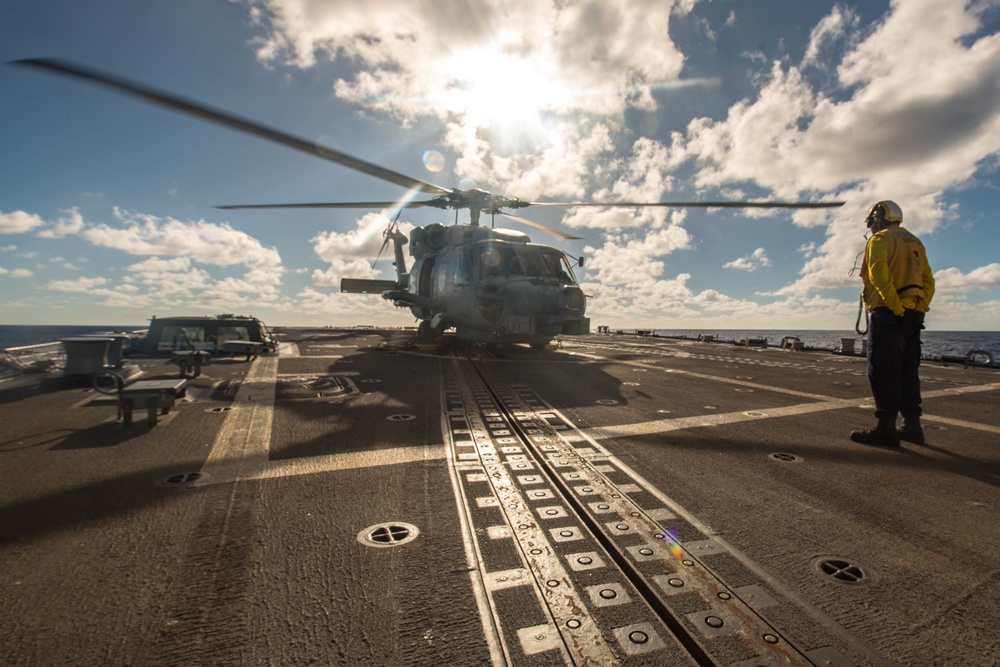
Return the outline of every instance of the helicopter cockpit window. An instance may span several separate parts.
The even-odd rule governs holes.
[[[568,259],[565,255],[562,255],[560,259],[561,259],[561,265],[564,271],[569,278],[571,283],[576,284],[577,280],[573,271],[572,266]],[[580,259],[581,264],[582,263],[583,259]]]
[[[575,279],[566,257],[558,251],[552,248],[523,244],[509,244],[490,243],[481,245],[478,257],[479,275],[480,279],[495,276],[525,277],[531,279],[543,279],[564,284],[575,284]]]
[[[562,284],[575,284],[576,280],[571,267],[565,255],[557,252],[541,252],[542,261],[546,264],[546,270],[552,275],[559,279]]]

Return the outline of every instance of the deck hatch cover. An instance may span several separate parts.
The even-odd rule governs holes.
[[[399,546],[414,540],[419,534],[418,528],[411,524],[403,522],[386,522],[367,527],[356,536],[361,544],[381,548]]]
[[[813,559],[812,564],[814,569],[822,575],[838,583],[849,585],[859,585],[869,583],[872,578],[865,568],[849,559],[835,556],[823,556]]]

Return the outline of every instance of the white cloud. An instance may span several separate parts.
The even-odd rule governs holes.
[[[115,207],[114,212],[121,225],[94,224],[82,231],[82,236],[95,245],[117,249],[133,255],[173,256],[175,263],[182,259],[209,265],[225,267],[242,264],[246,269],[244,280],[264,288],[278,284],[284,271],[277,249],[265,247],[256,239],[223,223],[219,224],[209,223],[203,220],[183,222],[172,218],[161,218],[133,211],[125,211]]]
[[[312,239],[314,253],[330,265],[326,270],[313,270],[312,275],[313,284],[320,286],[339,286],[341,278],[377,278],[380,274],[383,268],[378,265],[372,268],[372,261],[381,252],[380,263],[388,263],[394,261],[393,245],[391,241],[383,247],[385,240],[383,235],[389,226],[390,222],[383,212],[366,214],[356,222],[356,229],[345,233],[331,231],[323,232]],[[408,237],[413,225],[399,224],[399,232]]]
[[[643,137],[635,141],[628,156],[597,167],[591,175],[596,180],[610,181],[611,185],[594,192],[592,199],[599,202],[657,202],[662,200],[663,194],[673,189],[674,179],[670,172],[677,168],[683,160],[679,158],[658,141]],[[685,210],[662,207],[628,208],[615,207],[607,208],[584,207],[571,209],[561,222],[569,227],[613,230],[631,227],[650,226],[657,230],[666,224],[679,225],[687,214]]]
[[[652,326],[666,326],[672,319],[685,317],[694,318],[700,311],[687,305],[694,296],[687,284],[691,274],[682,273],[671,279],[661,275],[652,280],[647,271],[647,275],[638,275],[632,284],[625,283],[613,285],[602,282],[584,282],[581,286],[592,297],[588,303],[588,314],[596,320],[633,322],[636,326],[647,323]]]
[[[430,0],[401,3],[390,0],[346,0],[333,4],[319,0],[249,0],[253,17],[266,33],[258,41],[258,57],[265,62],[283,62],[309,68],[319,59],[342,59],[359,65],[355,76],[338,81],[337,91],[340,96],[405,115],[447,114],[465,110],[464,99],[448,93],[473,88],[480,82],[468,80],[476,74],[502,75],[504,65],[530,63],[555,87],[566,88],[574,94],[548,104],[555,111],[621,110],[628,99],[627,87],[677,78],[685,58],[669,40],[668,28],[671,14],[691,11],[694,1],[634,0],[611,4],[597,0],[569,3],[528,0],[489,0],[452,7],[444,17],[440,3]],[[480,73],[475,68],[493,64],[496,56],[496,66]]]
[[[367,321],[382,322],[397,316],[403,322],[413,320],[412,316],[401,309],[394,314],[386,301],[375,295],[360,295],[321,291],[308,287],[297,294],[294,301],[294,311],[298,314],[309,316],[340,317],[345,318],[354,323]]]
[[[225,224],[215,224],[204,221],[183,221],[114,208],[118,224],[86,224],[75,208],[65,212],[63,218],[37,236],[54,238],[76,233],[94,245],[120,250],[128,254],[149,257],[126,267],[116,285],[107,277],[81,278],[49,281],[43,288],[52,291],[83,294],[94,299],[97,306],[139,309],[184,307],[200,312],[214,312],[279,304],[281,278],[284,271],[277,250],[262,245],[258,240]],[[234,269],[243,272],[237,275],[223,275]]]
[[[497,185],[524,199],[658,200],[679,186],[677,175],[693,165],[696,188],[742,198],[746,189],[784,200],[834,193],[850,202],[841,210],[795,212],[796,225],[825,227],[825,241],[802,247],[803,261],[800,278],[769,296],[802,302],[816,291],[858,284],[846,271],[864,245],[862,219],[870,202],[890,196],[905,208],[908,226],[919,233],[930,232],[949,215],[941,193],[969,178],[983,160],[1000,151],[1000,36],[978,36],[976,5],[925,0],[895,1],[877,22],[864,27],[856,10],[837,4],[813,29],[800,61],[762,62],[759,90],[716,118],[697,118],[667,143],[647,138],[634,139],[628,156],[614,157],[624,141],[622,112],[630,107],[649,111],[656,105],[651,86],[678,80],[686,58],[667,37],[671,13],[689,12],[694,3],[481,2],[443,22],[430,2],[346,1],[333,6],[316,0],[262,0],[248,3],[262,31],[258,54],[263,61],[306,67],[325,59],[352,66],[333,87],[339,97],[409,124],[424,116],[445,121],[444,146],[455,152],[455,172],[484,186]],[[668,209],[571,208],[561,223],[568,227],[606,231],[602,246],[589,249],[588,277],[600,285],[600,297],[641,310],[646,298],[631,293],[655,294],[664,282],[670,295],[685,292],[686,280],[667,278],[664,257],[675,249],[692,247],[693,239]],[[316,252],[330,267],[314,272],[314,284],[331,285],[345,275],[369,275],[354,232],[316,237]],[[685,296],[684,313],[727,302],[727,296],[711,289]],[[747,271],[771,265],[765,251],[727,262],[726,267]],[[519,104],[506,108],[497,93],[515,73]],[[513,142],[500,114],[507,113],[521,124],[521,143]],[[477,71],[490,77],[492,106],[481,101]],[[730,11],[723,25],[704,28],[716,36],[736,25],[736,15]],[[774,215],[767,211],[752,211],[747,216]]]
[[[722,268],[729,268],[753,272],[758,268],[771,266],[771,262],[768,257],[764,248],[757,248],[753,253],[731,261],[724,264]]]
[[[314,252],[322,259],[329,261],[337,260],[345,257],[356,258],[374,258],[382,247],[385,240],[383,234],[390,225],[390,221],[383,212],[366,214],[356,221],[356,229],[343,233],[331,231],[323,232],[312,239]],[[399,231],[408,237],[408,232],[412,229],[412,225],[402,224]],[[385,250],[391,253],[391,242]]]
[[[134,291],[138,291],[137,285],[142,285],[149,293],[168,297],[190,297],[205,290],[215,290],[216,282],[207,271],[201,268],[193,267],[189,257],[176,257],[167,259],[152,257],[148,259],[125,268],[126,273],[123,277],[123,286],[131,287]]]
[[[371,279],[378,278],[380,272],[373,269],[369,260],[333,258],[329,260],[330,266],[324,270],[316,269],[312,271],[311,277],[313,285],[339,288],[341,279],[346,278]]]
[[[857,284],[845,273],[864,246],[862,220],[869,204],[889,196],[903,206],[907,226],[917,232],[930,232],[950,216],[941,194],[971,177],[983,161],[1000,152],[1000,33],[969,39],[980,28],[975,3],[942,3],[935,0],[892,2],[887,15],[850,47],[837,68],[837,87],[819,90],[807,81],[798,67],[774,61],[758,96],[735,104],[723,120],[696,119],[690,123],[686,136],[675,136],[673,148],[701,165],[695,180],[704,187],[719,187],[738,182],[755,183],[783,198],[836,190],[849,203],[844,208],[825,212],[798,212],[793,218],[798,225],[826,225],[826,241],[807,257],[799,280],[774,294],[804,294],[812,290]],[[816,63],[829,43],[856,32],[856,16],[839,6],[814,29],[802,66]]]
[[[83,293],[90,292],[99,287],[108,284],[108,279],[101,277],[95,277],[91,278],[85,277],[79,277],[74,279],[58,280],[54,280],[50,281],[45,285],[45,289],[56,291],[66,292]]]
[[[50,227],[39,231],[37,235],[43,238],[59,238],[78,233],[85,227],[85,221],[77,208],[73,208],[62,211],[63,215]]]
[[[977,268],[966,274],[956,268],[947,268],[935,272],[935,288],[938,293],[967,292],[978,289],[986,289],[1000,286],[1000,263],[991,263],[991,264]]]
[[[164,259],[159,257],[152,257],[127,267],[125,271],[154,275],[166,272],[173,272],[184,271],[190,268],[191,262],[190,257],[176,257],[168,259]]]
[[[872,24],[862,24],[858,10],[838,3],[814,26],[798,61],[780,44],[781,60],[758,50],[743,59],[756,88],[740,102],[657,139],[629,134],[626,124],[638,109],[651,118],[667,84],[677,84],[687,60],[668,36],[672,17],[690,11],[696,1],[492,0],[457,5],[444,14],[439,2],[380,0],[243,0],[259,30],[258,56],[264,63],[304,67],[335,60],[339,80],[329,82],[332,92],[365,113],[411,126],[431,118],[440,129],[435,143],[462,177],[525,199],[593,199],[610,202],[662,199],[667,192],[695,190],[704,197],[844,198],[849,204],[840,210],[795,212],[794,224],[824,230],[824,238],[801,246],[802,264],[798,279],[767,295],[764,303],[728,296],[710,269],[696,279],[667,262],[672,252],[697,246],[681,212],[668,209],[570,208],[562,223],[568,227],[604,232],[589,248],[585,289],[594,296],[590,309],[633,322],[639,317],[679,322],[732,316],[732,324],[765,315],[788,320],[834,312],[844,304],[816,295],[861,283],[847,272],[864,245],[863,214],[873,201],[889,197],[903,205],[908,228],[927,236],[957,214],[947,193],[996,160],[1000,150],[1000,35],[983,31],[980,11],[996,1],[893,0]],[[94,244],[139,256],[115,284],[94,285],[93,294],[122,289],[138,301],[155,286],[169,283],[170,299],[251,299],[255,289],[261,303],[348,315],[386,310],[381,299],[303,289],[290,304],[279,304],[276,289],[284,270],[276,250],[225,224],[178,220],[116,210],[117,223],[94,225],[70,208],[55,223],[21,211],[0,215],[0,232],[31,231],[48,238],[77,234]],[[312,271],[313,285],[336,286],[341,278],[385,276],[384,267],[369,268],[388,220],[373,213],[347,233],[325,232],[311,240],[323,267]],[[996,288],[996,265],[940,269],[941,307],[961,312],[961,296]],[[761,249],[724,265],[745,272],[771,265],[765,250]],[[730,10],[723,24],[700,26],[714,41],[735,32],[736,14]]]
[[[809,242],[804,244],[797,249],[797,251],[803,254],[807,258],[812,257],[815,253],[817,249],[815,242]]]
[[[811,31],[809,43],[802,62],[803,67],[810,65],[820,65],[821,52],[832,44],[857,34],[860,23],[859,17],[852,9],[838,5],[836,5],[828,16],[821,20]]]
[[[445,121],[445,145],[457,152],[455,173],[483,185],[499,185],[524,198],[583,196],[593,158],[610,147],[608,128],[621,129],[621,114],[629,107],[651,111],[657,107],[652,88],[677,82],[686,60],[668,35],[672,15],[690,12],[695,0],[630,0],[614,3],[592,0],[570,3],[547,0],[488,0],[451,7],[444,18],[441,4],[432,0],[397,2],[393,0],[246,0],[262,33],[256,43],[261,61],[309,67],[323,60],[337,61],[344,73],[333,86],[336,95],[369,111],[391,116],[408,125],[423,117]]]
[[[45,224],[44,220],[36,214],[30,214],[20,210],[7,213],[0,212],[0,233],[21,233],[30,231]]]
[[[679,224],[672,224],[641,235],[608,233],[605,237],[605,243],[601,248],[587,247],[583,250],[588,257],[586,266],[589,276],[594,276],[599,284],[615,287],[630,285],[637,289],[646,289],[661,278],[665,265],[659,258],[681,249],[689,247],[691,241],[689,233]]]

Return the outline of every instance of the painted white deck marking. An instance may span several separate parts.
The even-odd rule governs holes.
[[[278,344],[278,353],[279,357],[296,357],[300,356],[299,346],[295,343],[288,342],[284,342]]]
[[[252,479],[277,478],[291,476],[410,463],[422,461],[441,460],[445,459],[444,444],[426,446],[421,448],[407,447],[360,452],[351,452],[329,455],[297,458],[288,460],[268,461],[253,473]]]
[[[869,397],[840,399],[824,395],[771,386],[742,380],[675,369],[666,369],[641,362],[627,361],[617,361],[616,363],[687,376],[710,381],[813,399],[818,402],[781,407],[755,408],[724,414],[712,414],[591,428],[580,430],[587,436],[596,440],[625,436],[633,436],[730,424],[854,407],[873,409]],[[924,399],[1000,390],[1000,383],[990,383],[922,392]],[[1000,433],[1000,427],[940,417],[925,413],[923,419],[986,432]],[[578,353],[582,356],[607,361],[611,358],[592,354]]]
[[[409,463],[425,460],[444,460],[446,456],[444,444],[429,444],[423,447],[402,447],[363,452],[351,452],[329,455],[270,461],[269,452],[275,403],[278,356],[259,356],[252,364],[234,399],[232,408],[217,436],[202,470],[210,484],[225,483],[238,480],[269,479],[342,470]]]
[[[225,421],[217,435],[211,451],[202,469],[212,483],[228,482],[254,475],[267,460],[272,426],[276,385],[275,380],[278,363],[277,355],[261,356],[254,360],[235,396],[232,410],[227,413]]]

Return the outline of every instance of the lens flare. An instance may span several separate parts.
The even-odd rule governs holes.
[[[437,173],[443,170],[445,166],[445,158],[441,153],[433,149],[429,149],[424,152],[422,157],[425,168],[429,171]]]
[[[682,555],[679,538],[680,533],[679,528],[675,526],[663,530],[658,536],[667,542],[669,551],[673,557],[679,560]]]

